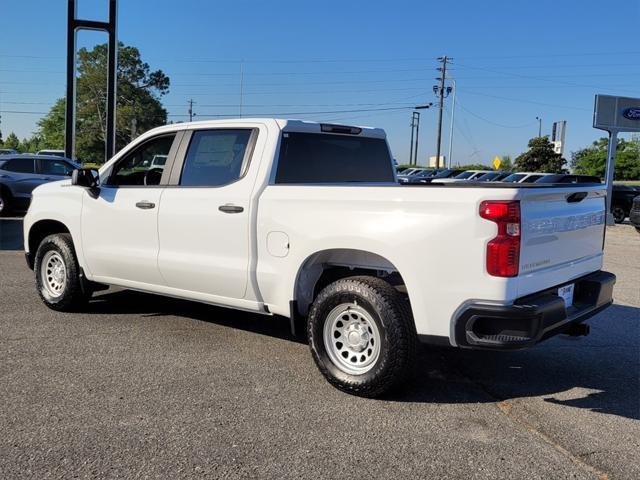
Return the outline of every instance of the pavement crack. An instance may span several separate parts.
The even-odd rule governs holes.
[[[593,474],[600,480],[609,480],[608,474],[594,466],[586,462],[581,457],[585,455],[576,455],[557,442],[552,438],[518,415],[513,411],[512,404],[507,400],[502,400],[497,403],[498,409],[514,422],[522,426],[533,435],[537,437],[563,455],[568,458],[579,467]]]

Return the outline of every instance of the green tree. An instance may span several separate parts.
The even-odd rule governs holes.
[[[8,149],[18,149],[20,142],[18,138],[15,134],[15,133],[11,132],[4,141],[3,146]]]
[[[608,144],[608,139],[604,137],[596,141],[590,146],[572,153],[571,166],[575,173],[599,176],[600,178],[604,178],[605,174]],[[616,161],[614,175],[614,180],[636,180],[640,179],[640,138],[632,138],[631,140],[619,139],[616,151]]]
[[[119,43],[118,56],[116,148],[117,151],[131,141],[133,124],[137,134],[157,126],[166,124],[167,114],[160,101],[160,97],[168,92],[170,80],[161,70],[151,71],[150,66],[141,60],[139,49]],[[82,160],[103,163],[105,158],[106,118],[106,85],[108,48],[106,44],[95,46],[91,51],[84,48],[78,50],[76,116],[76,156]],[[64,133],[65,101],[62,97],[53,106],[48,114],[38,124],[40,129],[36,135],[40,137],[43,148],[64,148]]]
[[[514,170],[519,171],[539,172],[548,173],[565,173],[566,169],[564,167],[567,162],[561,155],[554,152],[553,145],[547,137],[537,137],[530,140],[528,144],[529,150],[523,153],[516,158],[514,164]]]
[[[510,155],[503,155],[501,161],[500,170],[505,171],[510,171],[514,168],[513,167]]]

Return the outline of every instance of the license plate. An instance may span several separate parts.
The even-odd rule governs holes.
[[[571,307],[573,303],[574,289],[574,284],[570,284],[559,288],[558,291],[558,296],[562,297],[565,303],[565,307],[567,308]]]

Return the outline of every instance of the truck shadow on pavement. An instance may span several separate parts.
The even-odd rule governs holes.
[[[415,375],[401,391],[384,397],[385,401],[419,403],[483,403],[531,397],[540,397],[549,404],[573,407],[640,420],[640,308],[616,304],[590,320],[591,334],[587,337],[576,338],[557,336],[529,350],[510,352],[474,351],[437,347],[422,347],[419,352]],[[88,313],[115,314],[139,314],[144,317],[163,316],[179,316],[302,344],[306,344],[306,339],[300,336],[295,338],[290,334],[288,318],[275,316],[271,317],[226,309],[197,303],[124,290],[110,291],[97,295],[87,307]],[[309,355],[306,349],[300,353]]]

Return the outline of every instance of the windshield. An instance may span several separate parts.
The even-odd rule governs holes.
[[[500,176],[500,173],[496,172],[489,172],[491,173],[486,173],[482,174],[475,178],[475,180],[482,181],[487,181],[495,179]]]

